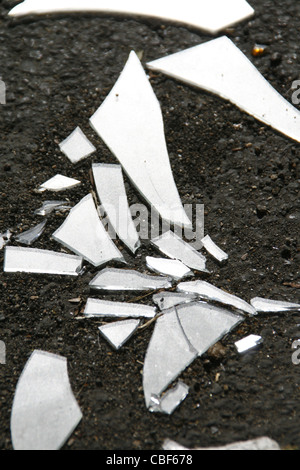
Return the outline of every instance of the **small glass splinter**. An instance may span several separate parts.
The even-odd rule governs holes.
[[[272,313],[292,311],[297,312],[295,311],[300,311],[300,304],[293,303],[273,300],[257,297],[255,298],[254,298],[250,301],[251,305],[255,308],[258,313],[264,313],[262,312],[268,313],[268,312]]]
[[[133,270],[129,270],[113,268],[105,268],[97,274],[95,278],[88,285],[93,289],[101,291],[144,291],[160,289],[167,289],[172,287],[172,284],[169,278],[165,278],[157,276],[143,274]]]
[[[164,310],[180,304],[187,303],[197,300],[197,295],[192,293],[191,294],[174,292],[159,292],[161,293],[154,294],[152,298],[153,302],[158,306],[160,310]]]
[[[140,324],[140,320],[132,319],[124,320],[107,324],[100,327],[99,326],[99,330],[102,335],[110,344],[114,349],[119,350],[131,337],[135,332]]]
[[[59,144],[61,150],[69,159],[72,163],[76,163],[81,160],[87,157],[96,151],[96,149],[94,146],[87,138],[80,128],[81,127],[77,127],[71,134],[70,136],[66,138],[63,142]]]
[[[260,336],[254,335],[250,335],[234,343],[237,350],[239,353],[243,353],[254,348],[260,344],[262,343],[262,337]]]
[[[228,257],[228,255],[213,242],[209,235],[206,235],[201,241],[204,247],[215,259],[221,263],[227,261]]]
[[[171,276],[174,280],[179,280],[185,277],[192,276],[194,275],[192,271],[180,261],[176,260],[170,260],[166,259],[147,256],[146,259],[146,263],[147,267],[155,272],[165,275]]]
[[[27,245],[32,245],[42,234],[44,232],[45,226],[47,222],[45,219],[44,221],[27,231],[20,234],[15,237],[15,240],[19,243]]]
[[[154,412],[159,412],[171,415],[174,411],[181,403],[185,399],[189,392],[189,387],[182,382],[180,380],[177,385],[171,389],[166,392],[161,398],[153,396],[151,398],[153,405],[149,409],[149,411]]]
[[[73,178],[71,178],[58,174],[50,179],[44,183],[38,188],[38,192],[43,192],[47,190],[50,191],[56,192],[65,190],[70,189],[80,184],[80,181]]]
[[[64,211],[68,210],[72,207],[68,205],[69,203],[65,201],[45,201],[41,207],[34,212],[34,215],[45,216],[49,215],[50,214],[54,211]]]

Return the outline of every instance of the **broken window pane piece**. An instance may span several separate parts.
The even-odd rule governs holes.
[[[176,307],[178,317],[184,332],[192,345],[198,352],[199,357],[203,354],[212,346],[220,340],[224,335],[228,333],[241,322],[245,319],[243,317],[232,313],[227,310],[201,302],[194,302],[196,303],[183,304]]]
[[[0,250],[2,250],[6,244],[8,244],[11,238],[12,234],[9,230],[4,231],[6,232],[0,233]]]
[[[31,248],[13,247],[10,246],[5,248],[4,267],[4,272],[22,272],[31,273],[50,274],[65,275],[78,276],[82,266],[82,258],[77,256],[45,250]]]
[[[94,146],[87,138],[80,128],[81,127],[77,127],[63,142],[59,144],[60,149],[69,159],[72,163],[76,163],[81,160],[87,157],[96,151],[96,149]]]
[[[182,382],[179,381],[176,386],[169,390],[164,394],[162,398],[156,397],[151,397],[153,405],[149,409],[149,411],[154,412],[159,412],[171,415],[174,411],[181,403],[185,399],[189,392],[189,387]]]
[[[169,292],[159,292],[161,293],[154,294],[152,298],[153,302],[158,306],[160,310],[165,310],[180,304],[187,303],[197,300],[197,295],[192,293],[190,294],[185,293]]]
[[[207,448],[200,447],[193,449],[189,449],[176,442],[169,439],[166,439],[163,444],[163,450],[168,451],[173,451],[177,450],[186,451],[192,451],[196,450],[205,451],[248,451],[277,451],[281,450],[279,444],[275,441],[267,437],[260,437],[255,439],[246,441],[241,441],[228,444],[223,446],[217,447],[205,447]]]
[[[228,254],[226,253],[215,244],[209,235],[206,235],[201,241],[204,247],[215,259],[221,263],[225,262],[228,258]]]
[[[11,16],[20,16],[30,14],[34,14],[87,11],[96,12],[120,13],[147,16],[178,22],[215,34],[219,31],[248,18],[253,15],[254,11],[246,0],[208,0],[187,0],[184,4],[178,0],[165,0],[162,2],[158,0],[145,0],[142,2],[138,0],[103,0],[99,1],[91,0],[54,0],[50,1],[44,0],[27,0],[12,9],[9,14]]]
[[[41,207],[34,212],[35,215],[46,216],[50,214],[55,210],[56,211],[63,211],[68,210],[72,207],[68,205],[69,203],[65,201],[45,201]]]
[[[300,120],[300,112],[279,94],[260,73],[253,64],[231,40],[224,36],[202,44],[154,61],[147,64],[150,69],[158,71],[192,85],[214,93],[238,106],[242,110],[246,112],[265,124],[270,126],[287,136],[300,142],[299,124]]]
[[[53,177],[44,183],[39,187],[38,192],[43,192],[47,190],[56,192],[65,190],[70,189],[80,184],[80,181],[73,178],[70,178],[60,174],[58,174]]]
[[[59,450],[72,434],[82,418],[82,414],[71,389],[68,375],[66,358],[45,352],[35,350],[29,359],[19,379],[16,390],[12,407],[11,426],[12,443],[15,450]]]
[[[289,311],[300,311],[300,304],[293,303],[273,300],[258,297],[254,298],[250,301],[251,305],[255,308],[255,310],[260,313],[263,312],[277,313]]]
[[[183,331],[175,309],[171,310],[156,319],[155,327],[146,354],[143,371],[143,384],[146,407],[151,406],[151,397],[154,395],[159,396],[198,355],[197,351],[192,347]]]
[[[165,275],[171,276],[174,280],[179,280],[185,277],[192,276],[194,275],[192,271],[180,261],[176,260],[171,260],[160,258],[156,258],[148,256],[146,258],[146,263],[147,267],[155,272]]]
[[[137,329],[140,323],[140,320],[132,319],[128,319],[130,320],[126,320],[115,322],[101,326],[99,329],[100,332],[110,344],[114,348],[117,350],[121,348],[131,337]]]
[[[201,298],[206,300],[211,301],[217,302],[234,308],[240,311],[253,315],[257,314],[255,308],[245,301],[216,287],[209,283],[204,281],[193,281],[189,282],[185,282],[181,283],[177,286],[178,292],[192,292],[197,294]]]
[[[124,263],[125,261],[121,253],[113,243],[100,220],[91,193],[85,197],[73,208],[65,221],[62,225],[53,235],[54,239],[82,257],[95,266],[99,266],[106,263],[111,260],[117,260]]]
[[[132,219],[125,189],[121,166],[120,165],[106,164],[93,164],[92,166],[94,179],[99,199],[103,208],[106,213],[115,232],[119,237],[134,254],[140,246],[140,242],[138,234]]]
[[[126,270],[114,268],[105,268],[97,274],[95,278],[89,283],[90,287],[97,290],[103,290],[120,291],[124,290],[133,291],[144,291],[166,288],[171,288],[172,284],[168,278],[164,278],[157,276],[146,275],[133,270]]]
[[[262,342],[262,337],[257,335],[250,335],[236,342],[235,343],[236,348],[239,353],[243,353],[249,350],[254,348]]]
[[[16,236],[15,239],[18,243],[24,244],[28,246],[32,244],[41,236],[44,231],[47,220],[45,220],[36,226]]]
[[[143,317],[148,318],[153,318],[156,314],[156,309],[153,307],[147,305],[130,303],[109,301],[105,300],[101,300],[92,298],[88,298],[85,308],[84,315],[87,317],[101,317],[120,318],[124,317],[139,318]]]
[[[167,256],[173,259],[176,259],[180,261],[190,268],[197,270],[197,271],[208,272],[206,268],[206,258],[187,243],[184,241],[173,232],[172,231],[168,231],[161,236],[151,240],[151,243],[156,246],[159,250]]]
[[[120,76],[113,88],[102,104],[90,120],[90,124],[99,135],[119,161],[128,176],[146,200],[160,214],[162,218],[175,225],[191,227],[191,223],[185,212],[173,178],[164,132],[164,125],[160,105],[143,68],[136,54],[132,51]]]

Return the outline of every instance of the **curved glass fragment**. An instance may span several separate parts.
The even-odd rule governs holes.
[[[66,358],[45,352],[36,350],[29,359],[19,379],[14,398],[11,417],[11,433],[14,450],[58,450],[63,446],[79,423],[82,418],[82,414],[71,389],[68,375]]]
[[[300,304],[292,303],[291,302],[279,301],[268,299],[258,297],[254,297],[256,298],[251,299],[250,303],[255,309],[258,313],[268,312],[273,313],[277,313],[291,311],[300,311]]]

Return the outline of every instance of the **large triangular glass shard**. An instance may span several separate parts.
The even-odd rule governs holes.
[[[175,309],[171,310],[159,317],[156,322],[153,334],[148,347],[144,363],[143,374],[143,384],[145,400],[147,408],[152,405],[151,397],[155,396],[160,396],[165,389],[171,384],[186,367],[188,367],[197,356],[198,352],[192,347],[183,331]]]
[[[114,349],[119,350],[131,337],[137,329],[140,323],[140,320],[132,319],[124,320],[107,324],[100,327],[99,326],[99,330],[102,335],[109,343]]]
[[[151,243],[156,246],[159,250],[167,256],[173,259],[176,259],[180,261],[190,268],[197,270],[197,271],[208,272],[206,268],[206,258],[187,243],[184,241],[173,232],[172,231],[168,231],[161,236],[151,240]]]
[[[183,3],[178,0],[127,0],[125,3],[124,0],[27,0],[12,9],[8,15],[19,16],[30,14],[36,14],[87,11],[96,12],[132,14],[179,22],[214,34],[227,27],[252,16],[254,12],[253,8],[244,0],[187,0]]]
[[[131,215],[126,194],[121,166],[120,165],[106,164],[93,164],[92,166],[94,179],[99,199],[103,208],[106,213],[115,232],[119,237],[134,254],[140,246],[140,241],[134,224]]]
[[[83,259],[78,256],[61,253],[45,250],[31,248],[13,247],[10,246],[5,248],[4,267],[4,272],[9,272],[13,273],[18,272],[48,274],[63,275],[78,276],[82,266]]]
[[[90,120],[91,125],[118,159],[128,176],[143,196],[165,220],[175,225],[191,227],[191,223],[184,210],[174,181],[164,134],[164,126],[160,106],[142,66],[136,54],[132,51],[126,64],[117,82],[103,103]]]
[[[195,86],[214,93],[231,102],[260,121],[300,143],[300,112],[281,96],[261,74],[245,55],[234,44],[228,37],[222,37],[154,61],[147,64],[150,69],[161,72]]]
[[[158,306],[160,310],[165,310],[180,304],[187,303],[197,300],[197,295],[192,293],[188,294],[187,293],[171,292],[161,292],[153,295],[152,299],[154,303]]]
[[[196,303],[183,304],[176,307],[176,308],[181,325],[189,341],[198,352],[199,357],[203,354],[212,346],[221,339],[224,335],[228,333],[244,319],[242,316],[232,313],[227,310],[223,309],[201,302],[194,302]]]
[[[109,301],[91,298],[88,298],[85,308],[84,313],[85,316],[91,318],[100,318],[104,317],[111,318],[143,318],[153,318],[156,314],[156,309],[153,307],[147,305],[131,303]]]
[[[282,301],[278,301],[259,297],[256,297],[250,300],[251,305],[255,308],[258,313],[281,313],[290,311],[291,312],[295,312],[300,311],[300,304]]]
[[[57,241],[84,258],[96,267],[106,263],[111,260],[115,260],[125,262],[121,253],[113,243],[100,220],[91,194],[85,197],[73,208],[65,221],[59,229],[53,234],[53,238]]]
[[[250,315],[256,315],[256,311],[254,307],[242,299],[238,297],[228,293],[207,282],[203,281],[193,281],[189,282],[182,282],[176,287],[179,292],[195,293],[201,298],[206,300],[215,302],[232,307],[238,310],[249,314]]]
[[[172,284],[169,278],[156,276],[151,276],[132,270],[128,270],[113,268],[105,268],[97,274],[93,280],[88,285],[93,289],[101,291],[146,291],[160,289],[167,289],[172,287]]]
[[[71,389],[68,375],[66,358],[41,351],[35,350],[25,366],[18,382],[12,407],[11,424],[11,433],[14,450],[59,450],[72,434],[82,418],[82,414]]]

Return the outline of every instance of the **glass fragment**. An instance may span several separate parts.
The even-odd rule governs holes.
[[[149,204],[167,221],[175,225],[191,227],[191,223],[184,210],[174,180],[171,167],[164,132],[164,125],[160,105],[143,68],[136,54],[132,51],[120,76],[113,88],[100,107],[90,119],[90,124],[99,135],[119,161],[128,176]]]
[[[300,311],[300,304],[292,303],[291,302],[279,301],[268,299],[258,297],[254,297],[250,302],[257,312],[258,313],[277,313],[291,311]]]
[[[300,142],[300,111],[281,96],[261,74],[253,64],[233,42],[228,37],[224,36],[154,61],[147,64],[150,69],[164,73],[169,76],[218,95],[234,104],[260,121],[294,140]]]
[[[197,295],[192,293],[191,294],[174,292],[161,292],[153,295],[152,299],[154,303],[158,306],[160,310],[165,310],[180,304],[187,303],[197,300]]]
[[[146,263],[147,267],[155,272],[165,275],[169,276],[176,280],[179,280],[185,277],[194,276],[193,272],[186,266],[180,261],[176,260],[170,260],[166,259],[147,256],[146,259]]]
[[[27,245],[32,245],[42,234],[44,232],[47,221],[48,220],[45,220],[36,226],[24,232],[23,232],[15,237],[15,241],[22,244]]]
[[[262,337],[257,335],[248,335],[248,336],[234,343],[237,350],[239,353],[243,353],[248,351],[254,348],[258,345],[262,343]]]
[[[68,202],[64,201],[45,201],[41,207],[34,212],[34,215],[45,216],[49,215],[50,214],[54,211],[66,211],[70,209],[71,207]]]
[[[130,339],[137,329],[140,323],[140,320],[132,319],[124,320],[107,324],[99,327],[99,331],[114,349],[118,350]]]
[[[254,14],[254,10],[246,0],[209,0],[187,0],[184,4],[178,0],[166,0],[162,2],[158,0],[145,0],[141,2],[138,0],[127,0],[125,4],[123,0],[26,0],[24,2],[14,7],[9,13],[10,16],[18,16],[34,14],[87,11],[96,12],[102,12],[148,16],[164,20],[168,20],[182,23],[215,34],[219,31],[248,18]]]
[[[116,260],[120,262],[125,262],[121,253],[113,243],[100,220],[91,193],[85,197],[73,208],[65,221],[62,225],[53,235],[54,239],[82,257],[95,266],[100,266],[112,260]]]
[[[4,231],[6,232],[0,233],[0,250],[2,250],[6,244],[8,244],[11,238],[12,234],[9,230]]]
[[[187,243],[184,241],[173,232],[172,231],[168,231],[161,236],[151,240],[151,243],[159,249],[163,253],[167,256],[173,259],[177,259],[190,268],[203,272],[208,272],[206,268],[206,258]]]
[[[88,298],[85,308],[84,313],[85,317],[98,317],[100,318],[105,317],[116,318],[120,317],[137,318],[145,317],[146,318],[153,318],[156,314],[156,309],[153,307],[147,305],[131,303],[109,301],[91,298]]]
[[[65,190],[70,189],[80,184],[80,181],[73,178],[70,178],[60,174],[58,174],[48,180],[39,187],[38,192],[43,192],[47,190],[50,191],[57,192]]]
[[[85,158],[89,156],[97,150],[92,143],[88,139],[79,127],[77,127],[64,141],[59,144],[60,149],[69,159],[72,163],[76,163]]]
[[[215,244],[209,235],[206,235],[201,241],[204,247],[215,259],[221,263],[222,263],[228,260],[228,254],[226,253],[219,247]]]
[[[134,254],[140,246],[140,242],[139,237],[131,216],[125,189],[121,166],[112,164],[93,164],[92,166],[94,179],[99,199],[103,208],[106,213],[115,232],[119,237]]]
[[[31,273],[50,274],[65,275],[78,276],[82,266],[83,259],[77,256],[45,250],[38,249],[7,246],[5,249],[4,264],[4,272],[22,272]]]
[[[176,386],[166,392],[161,398],[155,397],[151,397],[152,406],[150,406],[149,411],[154,412],[159,412],[171,415],[175,410],[182,402],[185,399],[189,392],[189,387],[182,382],[180,380],[176,385]]]
[[[88,284],[91,288],[96,290],[127,291],[145,291],[166,288],[164,289],[171,288],[172,284],[169,278],[165,278],[143,274],[133,270],[128,270],[113,268],[105,268],[96,275],[96,277]]]
[[[179,305],[176,308],[179,320],[188,340],[197,351],[199,356],[203,355],[208,349],[220,340],[235,327],[244,320],[244,317],[232,313],[227,310],[202,302],[194,302],[196,303],[191,303]]]
[[[14,398],[11,417],[11,432],[13,447],[16,450],[59,450],[72,434],[82,418],[82,414],[71,389],[68,375],[66,358],[45,352],[36,350],[29,359],[19,379]]]
[[[250,315],[256,315],[257,313],[254,307],[245,301],[216,287],[209,283],[204,281],[193,281],[189,282],[185,282],[181,283],[176,287],[179,292],[195,293],[201,298],[208,301],[218,302],[218,303],[232,307],[238,310],[249,314]]]
[[[279,444],[275,441],[267,437],[260,437],[251,440],[245,441],[241,441],[232,443],[219,447],[212,447],[189,449],[181,445],[176,442],[169,439],[166,439],[163,444],[163,450],[168,451],[173,451],[177,450],[186,451],[195,450],[206,451],[204,450],[213,451],[232,451],[236,450],[241,451],[247,450],[250,451],[277,451],[281,450]]]
[[[177,313],[175,309],[171,309],[156,320],[155,326],[146,354],[143,371],[143,386],[146,405],[148,409],[152,404],[151,397],[156,396],[160,396],[185,368],[189,366],[198,354],[189,342],[178,319]]]

